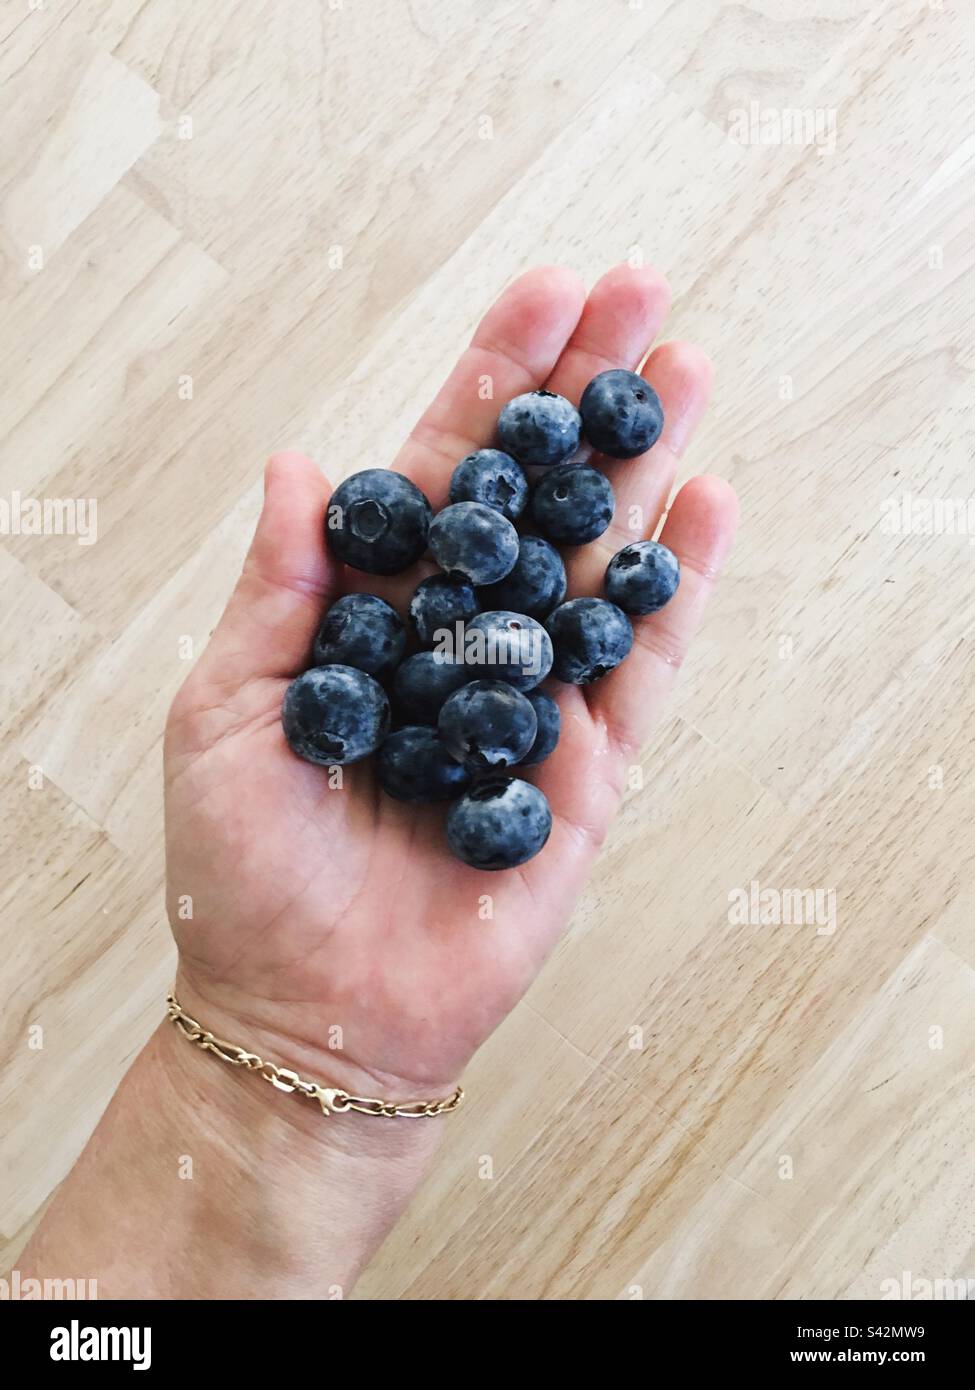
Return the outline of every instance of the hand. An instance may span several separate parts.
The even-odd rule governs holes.
[[[683,580],[663,612],[637,622],[634,649],[619,670],[586,690],[558,686],[564,732],[554,755],[528,774],[547,793],[555,819],[550,841],[521,869],[488,874],[459,865],[443,847],[442,809],[405,806],[379,794],[368,765],[344,768],[341,788],[331,786],[329,771],[298,760],[283,740],[279,710],[288,681],[305,666],[321,614],[346,583],[404,604],[419,575],[381,581],[334,565],[324,545],[323,522],[330,489],[311,461],[289,454],[271,460],[261,520],[237,588],[206,651],[172,706],[166,737],[168,900],[180,955],[176,989],[186,1010],[218,1035],[325,1084],[394,1100],[441,1096],[453,1088],[470,1056],[526,989],[565,923],[613,815],[625,777],[668,694],[735,530],[735,496],[718,478],[695,478],[677,494],[661,537],[680,557]],[[81,1268],[97,1277],[101,1297],[262,1298],[331,1297],[348,1290],[425,1175],[444,1121],[324,1118],[316,1107],[202,1057],[163,1022],[130,1069],[96,1131],[22,1255],[22,1268],[35,1276]],[[502,295],[396,461],[440,507],[456,460],[489,440],[498,409],[506,399],[543,383],[575,400],[597,371],[639,362],[666,311],[668,289],[658,274],[620,269],[605,275],[587,300],[574,278],[558,269],[532,271]],[[575,553],[569,566],[570,595],[599,593],[607,559],[637,534],[626,526],[636,505],[651,535],[666,504],[680,455],[706,402],[710,372],[699,350],[672,342],[651,353],[644,371],[664,401],[665,433],[645,459],[608,465],[617,491],[617,520],[600,541]],[[177,1164],[192,1158],[194,1182],[188,1189]],[[493,400],[480,399],[483,377],[493,379]]]
[[[442,1095],[453,1089],[471,1055],[528,987],[562,930],[600,848],[632,764],[667,698],[734,534],[737,506],[733,491],[717,477],[696,477],[677,493],[661,538],[680,558],[683,582],[665,611],[636,621],[634,651],[617,671],[587,689],[552,684],[562,709],[563,737],[549,761],[525,774],[547,793],[555,822],[544,851],[520,869],[495,873],[472,870],[450,857],[443,840],[443,809],[399,804],[379,792],[368,764],[342,768],[342,787],[330,786],[329,771],[298,760],[283,740],[279,714],[287,682],[305,667],[321,615],[346,587],[378,593],[401,608],[428,566],[390,581],[341,568],[327,552],[322,528],[330,487],[310,460],[289,453],[270,460],[263,511],[241,578],[212,640],[171,707],[165,750],[169,913],[181,955],[177,989],[185,1008],[215,1032],[328,1084],[394,1099]],[[670,291],[659,273],[620,267],[608,273],[587,297],[574,276],[558,268],[532,270],[501,295],[393,465],[416,481],[436,509],[445,504],[451,469],[467,451],[491,443],[496,412],[513,395],[545,385],[577,402],[588,379],[610,366],[637,367],[667,311]],[[678,461],[706,404],[711,368],[699,348],[671,341],[651,352],[643,372],[665,404],[665,433],[646,457],[628,462],[605,461],[618,496],[612,529],[568,561],[569,596],[600,593],[605,564],[622,545],[654,532],[672,487]],[[629,526],[632,507],[642,507],[643,528]],[[493,382],[493,399],[481,399],[483,378]],[[192,919],[180,917],[179,902],[192,902]]]

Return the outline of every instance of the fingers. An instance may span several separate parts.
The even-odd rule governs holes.
[[[585,301],[585,286],[573,273],[562,267],[539,267],[518,278],[500,297],[480,323],[472,341],[436,397],[416,425],[392,467],[410,477],[427,496],[436,511],[446,504],[451,473],[464,454],[493,443],[497,416],[503,404],[513,396],[539,387],[548,377],[579,320]]]
[[[681,569],[680,585],[673,599],[659,613],[633,619],[634,645],[630,655],[618,669],[588,689],[589,706],[594,718],[604,725],[611,740],[623,752],[635,755],[658,719],[703,616],[712,588],[732,545],[738,518],[738,502],[733,489],[723,480],[710,474],[691,479],[677,494],[660,538],[679,558]]]
[[[584,286],[573,273],[561,267],[543,267],[521,276],[485,315],[470,345],[392,465],[409,476],[425,492],[436,511],[448,502],[449,477],[464,454],[494,442],[498,412],[509,398],[544,384],[576,401],[592,376],[610,366],[639,364],[669,307],[670,293],[666,280],[658,271],[617,266],[600,279],[586,300]],[[374,592],[402,611],[418,581],[433,569],[424,565],[388,580],[348,571],[345,584],[352,590]],[[490,382],[490,394],[485,396],[484,383]]]
[[[593,287],[572,336],[546,384],[546,388],[565,396],[577,405],[586,386],[593,377],[607,369],[622,367],[634,369],[639,365],[660,328],[670,305],[670,288],[663,274],[651,268],[635,269],[622,264],[610,270]]]
[[[260,677],[292,677],[305,667],[317,627],[328,603],[336,596],[340,568],[326,552],[324,522],[330,487],[316,465],[302,454],[286,453],[273,457],[266,467],[264,504],[255,535],[236,586],[221,619],[191,679],[192,687],[202,694],[205,686],[218,686],[226,693]]]
[[[708,404],[713,374],[709,358],[693,344],[675,341],[661,345],[650,354],[642,373],[660,396],[664,411],[664,430],[655,445],[645,454],[630,461],[597,459],[611,477],[617,498],[613,520],[602,536],[587,546],[570,548],[565,552],[569,597],[602,593],[603,577],[610,559],[621,547],[654,534],[674,483],[680,459]]]

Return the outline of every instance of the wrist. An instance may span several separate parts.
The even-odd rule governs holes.
[[[277,1091],[246,1070],[227,1066],[185,1041],[168,1020],[162,1022],[128,1071],[82,1155],[63,1184],[21,1258],[21,1270],[30,1277],[56,1277],[79,1270],[96,1282],[100,1299],[271,1299],[344,1297],[422,1180],[437,1146],[444,1120],[386,1120],[357,1115],[324,1116],[317,1105]]]
[[[290,1040],[224,1016],[211,1008],[201,1009],[206,1018],[195,1019],[179,995],[180,1022],[167,1021],[158,1028],[158,1061],[165,1073],[171,1093],[198,1110],[202,1124],[208,1115],[217,1135],[258,1128],[262,1144],[280,1147],[292,1164],[313,1163],[322,1153],[410,1162],[434,1150],[442,1130],[437,1116],[381,1115],[344,1108],[344,1100],[360,1099],[364,1088],[372,1100],[403,1104],[443,1098],[444,1088],[424,1088],[401,1083],[313,1053]],[[211,1050],[186,1030],[188,1021],[203,1030],[219,1051]],[[311,1088],[322,1087],[322,1103]],[[230,1060],[239,1052],[242,1061]]]
[[[414,1118],[431,1118],[458,1105],[463,1094],[452,1080],[440,1079],[440,1073],[412,1079],[351,1059],[343,1044],[344,1028],[323,1025],[320,1020],[329,1005],[295,1005],[251,997],[226,986],[204,990],[181,967],[169,1000],[171,1018],[186,1040],[233,1068],[235,1060],[242,1072],[279,1086],[279,1090],[314,1104],[317,1087],[322,1108],[344,1116],[354,1100],[366,1101],[358,1113],[374,1119],[397,1117],[375,1113],[382,1106],[403,1107],[407,1119],[416,1107],[440,1107],[440,1111]]]
[[[437,1149],[445,1119],[391,1119],[349,1113],[326,1116],[315,1101],[273,1088],[255,1072],[221,1063],[217,1057],[190,1044],[168,1020],[151,1039],[138,1080],[160,1128],[159,1141],[194,1159],[193,1183],[203,1191],[206,1230],[200,1236],[233,1254],[228,1263],[233,1290],[213,1288],[213,1270],[205,1272],[210,1297],[334,1297],[347,1295],[358,1272],[384,1238],[427,1173]]]

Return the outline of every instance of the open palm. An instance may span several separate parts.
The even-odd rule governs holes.
[[[406,805],[381,795],[368,763],[331,771],[298,760],[283,741],[279,710],[288,681],[308,664],[313,635],[328,604],[349,589],[378,593],[402,611],[425,566],[389,581],[342,568],[326,551],[323,525],[330,487],[312,462],[292,453],[274,458],[268,467],[264,510],[241,578],[209,647],[174,702],[166,736],[168,899],[180,955],[178,990],[184,1006],[214,1030],[328,1083],[399,1099],[442,1094],[456,1082],[469,1058],[526,989],[564,927],[617,806],[626,775],[668,694],[733,535],[737,503],[728,485],[713,477],[696,477],[677,493],[661,538],[681,559],[682,585],[664,612],[635,621],[635,647],[623,667],[588,689],[550,684],[562,709],[562,738],[550,760],[524,774],[544,790],[553,810],[553,831],[544,851],[519,869],[494,874],[468,868],[449,856],[443,838],[443,808]],[[600,280],[587,299],[576,277],[555,267],[532,271],[515,283],[489,311],[441,392],[416,426],[394,465],[423,489],[435,509],[445,504],[451,470],[465,453],[491,443],[498,410],[511,396],[545,385],[577,402],[586,383],[606,367],[638,367],[666,312],[670,292],[659,273],[619,267]],[[654,533],[673,484],[678,460],[706,403],[711,369],[699,349],[672,341],[652,351],[642,370],[664,401],[665,433],[646,457],[626,462],[602,460],[617,492],[616,520],[600,540],[567,557],[569,596],[599,593],[606,562],[621,545]]]

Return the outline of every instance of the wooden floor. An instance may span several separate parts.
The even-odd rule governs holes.
[[[465,0],[226,0],[7,0],[0,14],[2,365],[0,497],[97,498],[97,539],[0,535],[3,826],[2,1207],[3,1262],[11,1263],[161,1007],[173,962],[162,906],[160,737],[166,705],[221,611],[257,514],[264,457],[281,446],[308,450],[333,477],[387,460],[497,291],[529,264],[562,260],[589,277],[626,258],[658,263],[676,290],[669,335],[697,339],[717,362],[716,402],[686,465],[727,475],[744,501],[741,541],[666,723],[644,757],[645,787],[630,794],[585,900],[543,977],[469,1070],[472,1103],[451,1123],[443,1162],[363,1279],[358,1296],[509,1299],[877,1297],[915,1279],[975,1278],[975,652],[974,517],[952,529],[930,502],[973,497],[975,35],[962,0],[818,0],[469,3]],[[798,889],[801,923],[775,923]]]

